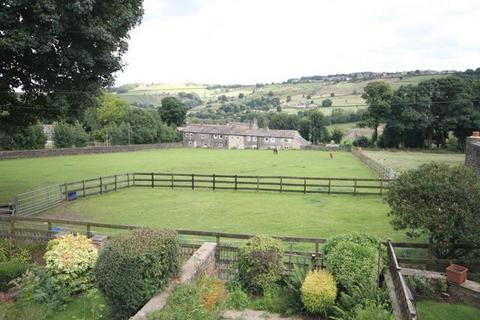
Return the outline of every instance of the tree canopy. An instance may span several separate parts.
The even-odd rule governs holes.
[[[377,141],[378,135],[378,128],[380,124],[386,120],[390,111],[390,102],[392,97],[393,91],[388,83],[381,81],[375,81],[367,84],[361,97],[367,101],[368,107],[367,111],[364,115],[364,120],[366,124],[374,130],[372,137],[373,142]]]
[[[187,111],[182,101],[174,97],[164,97],[161,102],[162,105],[159,111],[162,120],[169,125],[173,125],[180,126],[185,122],[185,118],[187,113]]]
[[[96,103],[95,99],[100,93],[100,89],[113,84],[113,73],[122,69],[122,57],[127,49],[128,32],[141,21],[143,13],[142,0],[65,1],[61,0],[11,0],[0,5],[0,101],[0,128],[5,131],[15,131],[19,127],[31,125],[40,120],[55,120],[61,118],[72,121],[79,118],[86,107]],[[23,93],[16,93],[19,88]]]

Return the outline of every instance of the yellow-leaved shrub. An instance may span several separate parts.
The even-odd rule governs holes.
[[[322,313],[326,311],[334,305],[335,300],[337,293],[336,283],[332,275],[327,270],[314,271],[310,271],[305,278],[301,288],[301,299],[306,310],[311,313],[316,314]]]
[[[89,289],[93,286],[94,280],[93,273],[93,269],[98,255],[97,250],[86,236],[69,234],[61,238],[52,240],[48,243],[47,251],[44,256],[47,272],[51,277],[54,284],[67,290],[68,293],[72,295]]]

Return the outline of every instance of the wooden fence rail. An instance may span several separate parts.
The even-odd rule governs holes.
[[[407,284],[401,272],[401,268],[398,262],[391,242],[389,240],[387,243],[387,250],[389,261],[389,269],[392,279],[394,285],[395,295],[398,302],[400,308],[401,316],[402,320],[417,320],[418,318],[416,310],[415,301]]]

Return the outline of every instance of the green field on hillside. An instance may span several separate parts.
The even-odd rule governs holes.
[[[369,156],[377,161],[390,167],[397,172],[401,172],[410,169],[416,168],[422,164],[432,162],[434,161],[451,165],[459,165],[464,163],[466,155],[462,154],[439,153],[423,152],[397,151],[363,151]]]
[[[0,160],[0,202],[12,200],[17,193],[23,192],[38,186],[94,177],[131,172],[163,172],[225,174],[286,175],[306,176],[372,178],[376,175],[351,154],[347,152],[336,152],[333,161],[329,156],[329,152],[298,150],[280,151],[278,156],[273,155],[271,150],[220,150],[179,148],[121,153],[69,156],[7,160]]]
[[[379,196],[315,195],[268,193],[263,192],[194,190],[159,188],[135,188],[74,201],[44,215],[100,222],[158,227],[260,234],[321,237],[352,231],[365,231],[385,239],[389,237],[399,240],[405,240],[405,236],[401,233],[393,230],[387,215],[388,207]]]

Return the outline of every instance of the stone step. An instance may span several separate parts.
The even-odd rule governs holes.
[[[260,311],[247,309],[242,311],[232,310],[228,310],[223,314],[222,319],[227,320],[303,320],[299,317],[282,317],[281,315],[267,312],[265,311]]]

